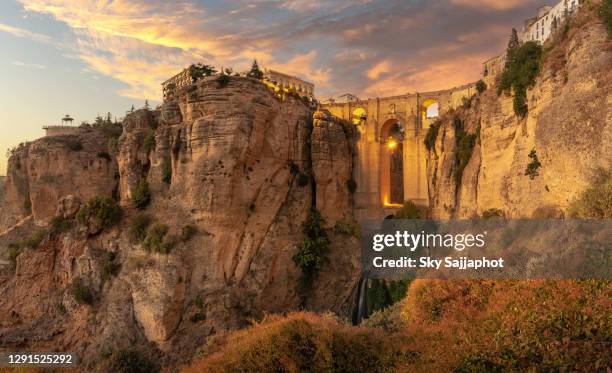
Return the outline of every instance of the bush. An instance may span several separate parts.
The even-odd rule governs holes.
[[[190,319],[192,323],[196,323],[205,320],[205,316],[202,312],[198,312],[193,315],[192,316]]]
[[[79,151],[83,150],[83,146],[81,140],[77,138],[73,138],[71,137],[66,139],[65,138],[65,143],[69,150],[74,151]]]
[[[531,161],[527,166],[524,174],[525,176],[529,176],[532,181],[536,176],[540,175],[538,170],[541,166],[541,164],[537,156],[536,150],[532,149],[528,156],[531,160]]]
[[[310,178],[309,176],[303,173],[299,173],[298,178],[298,184],[301,188],[309,184]]]
[[[111,156],[108,152],[104,151],[103,152],[99,152],[97,153],[97,157],[105,159],[108,161],[111,161]]]
[[[401,209],[396,212],[393,219],[420,219],[424,218],[424,214],[421,208],[411,201],[406,201]]]
[[[171,184],[172,178],[172,168],[170,164],[169,163],[165,163],[162,170],[162,182],[163,182],[167,184]]]
[[[148,182],[143,177],[132,190],[132,201],[134,206],[138,209],[143,210],[149,205],[151,198]]]
[[[16,261],[18,256],[22,253],[23,249],[22,245],[19,243],[10,243],[8,246],[8,257],[9,261],[11,264],[11,268],[14,269],[16,268]]]
[[[95,219],[102,229],[109,228],[116,224],[120,221],[122,214],[122,210],[116,201],[108,197],[94,197],[88,201],[87,205],[82,207],[77,214],[76,218],[79,223],[83,225],[88,225],[92,219]]]
[[[105,257],[102,271],[104,279],[108,280],[110,278],[117,275],[120,271],[121,265],[116,261],[117,257],[115,252],[107,252]]]
[[[159,370],[156,366],[139,352],[135,350],[121,350],[112,354],[112,357],[108,367],[108,372],[123,373],[147,373],[158,372]]]
[[[401,301],[384,309],[375,311],[365,319],[364,319],[360,325],[372,328],[379,328],[391,333],[400,332],[406,328],[406,321],[401,317],[402,310],[405,306],[405,302]]]
[[[357,183],[352,179],[351,179],[347,181],[347,187],[350,193],[353,194],[356,192],[357,188]]]
[[[181,238],[180,236],[181,241],[185,242],[190,240],[196,233],[197,235],[197,229],[195,226],[191,225],[186,225],[182,227],[181,234]]]
[[[593,185],[586,189],[576,201],[571,204],[570,211],[571,217],[586,219],[612,219],[612,170],[599,170]]]
[[[148,215],[140,214],[134,217],[131,221],[129,231],[131,239],[135,242],[143,242],[147,235],[147,229],[151,223],[151,219]]]
[[[79,278],[75,278],[72,284],[72,294],[75,299],[78,303],[83,304],[92,305],[94,301],[93,293],[87,286],[83,284],[82,280]]]
[[[72,222],[68,219],[65,218],[61,216],[55,216],[50,222],[50,233],[53,235],[58,235],[67,231],[71,228]]]
[[[542,47],[537,43],[529,40],[518,48],[507,61],[505,70],[502,74],[498,89],[498,93],[514,88],[514,109],[516,115],[522,117],[527,113],[526,96],[526,90],[535,84],[535,80],[539,73],[542,56]]]
[[[158,253],[167,254],[172,250],[175,244],[174,238],[167,235],[169,229],[167,225],[158,223],[153,225],[149,230],[145,239],[143,243],[143,246],[146,251]]]
[[[477,135],[475,134],[469,134],[464,131],[461,121],[455,120],[457,152],[456,153],[456,166],[454,170],[454,176],[456,185],[459,186],[461,182],[463,172],[469,161],[472,155],[473,149],[476,143]]]
[[[229,75],[224,74],[220,74],[222,75],[219,75],[216,81],[217,81],[218,85],[219,88],[223,88],[226,87],[229,83],[231,79]]]
[[[482,215],[482,219],[487,220],[500,217],[503,217],[503,211],[499,209],[492,208],[484,211],[483,211]]]
[[[155,149],[156,143],[155,133],[152,129],[145,137],[143,141],[143,147],[144,151],[148,154],[149,153],[153,150]]]
[[[322,265],[330,243],[326,233],[323,227],[325,223],[323,218],[315,208],[311,208],[309,215],[302,228],[303,234],[303,238],[299,245],[297,252],[292,259],[301,270],[303,283],[306,284],[315,277]]]
[[[429,128],[426,134],[424,142],[427,150],[430,151],[435,148],[435,142],[437,138],[439,129],[441,125],[441,121],[437,121],[433,123],[432,123]]]
[[[352,236],[359,238],[361,233],[361,229],[359,224],[353,221],[338,220],[334,227],[334,231],[341,234]]]
[[[487,88],[487,87],[486,83],[482,80],[479,80],[476,84],[476,88],[479,94],[483,93]]]
[[[220,338],[216,344],[208,347],[219,351],[210,351],[202,361],[196,361],[184,372],[365,372],[374,373],[395,371],[403,354],[396,337],[384,334],[382,330],[349,327],[331,319],[305,313],[294,313],[282,318],[278,316],[267,317],[262,322]]]
[[[612,0],[603,0],[600,6],[599,12],[598,12],[601,18],[607,29],[609,37],[612,37]]]
[[[28,238],[23,242],[23,246],[25,247],[34,249],[38,247],[42,242],[47,234],[47,232],[46,231],[41,229],[36,232]]]

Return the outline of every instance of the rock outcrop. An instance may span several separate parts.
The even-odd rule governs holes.
[[[611,43],[600,20],[587,14],[576,20],[567,38],[545,47],[549,49],[541,72],[533,88],[527,91],[528,115],[523,119],[514,114],[512,96],[504,94],[498,97],[494,86],[473,98],[469,106],[455,111],[442,118],[435,145],[428,155],[428,176],[432,214],[438,218],[480,216],[487,210],[502,214],[508,218],[555,217],[566,215],[569,206],[590,183],[598,168],[608,169],[612,168],[612,58]],[[459,121],[466,133],[478,135],[470,158],[458,183],[454,176],[457,166],[456,125]],[[541,165],[533,179],[524,173],[532,160],[529,155],[534,149]]]
[[[352,157],[342,153],[352,145],[339,124],[332,121],[313,130],[313,110],[295,97],[280,98],[257,80],[233,77],[222,87],[214,76],[178,92],[175,99],[165,103],[160,110],[138,110],[126,116],[116,158],[109,162],[96,158],[96,149],[87,137],[82,138],[84,150],[69,152],[62,144],[63,139],[44,139],[27,145],[10,159],[9,204],[16,209],[25,201],[32,201],[31,210],[36,221],[47,220],[57,214],[73,223],[69,231],[49,233],[37,249],[26,248],[17,258],[15,272],[3,271],[4,282],[0,289],[0,326],[3,348],[51,346],[77,352],[90,370],[104,364],[99,356],[136,345],[165,366],[188,360],[207,338],[220,330],[243,327],[249,318],[258,318],[267,313],[307,308],[318,311],[330,310],[348,317],[352,309],[359,272],[359,242],[354,236],[329,228],[331,243],[326,263],[304,293],[300,283],[301,271],[292,260],[302,238],[302,226],[312,207],[320,207],[331,228],[338,219],[352,220],[350,195],[346,186],[352,172]],[[96,235],[71,220],[78,205],[95,196],[116,195],[124,209],[121,223]],[[141,213],[151,220],[149,227],[163,224],[173,248],[168,254],[147,251],[129,228]],[[151,202],[143,212],[134,209],[133,202],[138,184],[148,186]],[[40,172],[43,161],[46,170],[64,181],[43,189]],[[87,288],[93,299],[90,306],[77,303],[75,293]],[[186,226],[198,233],[184,238]],[[317,194],[327,200],[320,204]]]

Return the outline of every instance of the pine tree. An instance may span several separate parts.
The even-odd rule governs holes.
[[[513,28],[512,31],[508,44],[507,48],[506,57],[506,67],[513,61],[514,55],[516,51],[520,46],[520,42],[519,41],[517,32],[515,28]]]
[[[135,110],[134,104],[133,106],[132,104],[130,112],[134,112]]]
[[[144,109],[146,110],[150,110],[150,105],[148,101],[148,99],[145,100]]]
[[[251,69],[247,74],[247,77],[249,77],[257,79],[262,79],[264,75],[262,71],[260,69],[256,60],[255,58],[254,60]]]

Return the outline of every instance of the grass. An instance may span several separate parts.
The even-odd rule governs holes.
[[[151,218],[144,214],[138,214],[131,219],[129,230],[130,237],[132,241],[138,243],[143,242],[146,237],[147,233],[147,229],[151,222]]]

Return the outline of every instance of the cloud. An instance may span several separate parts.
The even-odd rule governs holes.
[[[533,4],[533,0],[452,0],[451,3],[456,5],[472,7],[477,8],[491,8],[497,10],[506,10],[510,9],[527,4]]]
[[[41,69],[46,69],[46,66],[44,65],[33,63],[25,63],[21,61],[13,61],[11,64],[15,66],[28,68]]]
[[[51,38],[47,35],[41,34],[20,28],[14,27],[4,24],[0,23],[0,31],[6,32],[15,36],[29,39],[38,42],[47,43],[51,42]]]
[[[442,0],[433,2],[396,0],[376,2],[368,0],[326,0],[316,1],[294,0],[238,0],[230,5],[223,3],[208,7],[204,3],[193,0],[166,1],[162,0],[18,0],[27,12],[46,15],[69,26],[76,39],[73,55],[85,62],[91,71],[113,77],[126,85],[118,93],[128,97],[156,99],[161,96],[160,83],[193,62],[204,62],[218,67],[231,66],[237,71],[247,70],[252,59],[257,58],[261,66],[280,70],[313,82],[322,98],[347,92],[363,95],[390,95],[425,89],[443,89],[477,79],[481,69],[481,62],[502,52],[510,29],[535,12],[535,2],[526,0]],[[2,28],[0,23],[0,29],[21,36],[48,40],[48,36],[27,34],[27,30]]]

